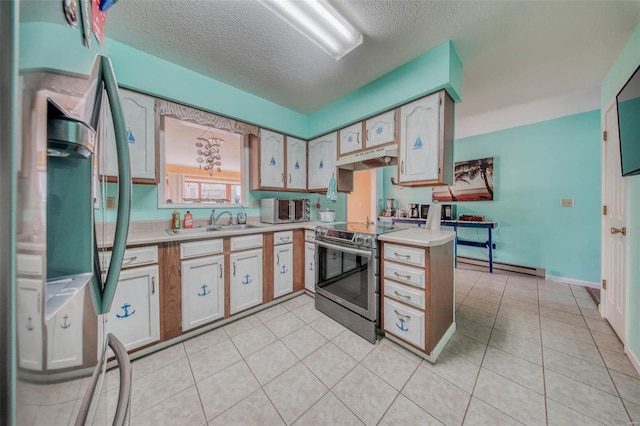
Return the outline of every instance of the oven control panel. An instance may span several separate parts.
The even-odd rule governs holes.
[[[375,236],[367,234],[349,231],[334,229],[330,229],[319,227],[315,231],[316,239],[323,240],[330,240],[342,242],[365,248],[376,248],[376,243]]]

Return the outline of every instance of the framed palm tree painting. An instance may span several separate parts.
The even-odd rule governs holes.
[[[434,188],[432,195],[432,200],[441,202],[464,201],[489,201],[493,200],[493,190],[494,164],[493,157],[484,158],[460,162],[456,162],[454,172],[454,185]]]

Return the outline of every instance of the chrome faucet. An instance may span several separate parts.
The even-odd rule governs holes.
[[[233,214],[231,211],[227,210],[221,212],[217,215],[215,215],[215,209],[212,209],[212,212],[210,218],[210,224],[212,225],[216,225],[218,220],[222,215],[227,214],[229,215],[229,223],[227,224],[232,225],[233,223]]]

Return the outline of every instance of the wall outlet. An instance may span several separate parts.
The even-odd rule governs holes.
[[[112,210],[116,208],[116,197],[106,197],[106,208]]]
[[[573,207],[574,205],[574,200],[572,199],[561,199],[560,202],[560,206],[563,207]]]

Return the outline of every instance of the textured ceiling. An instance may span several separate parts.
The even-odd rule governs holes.
[[[412,1],[330,0],[333,5],[365,35],[363,44],[337,62],[254,0],[121,0],[109,12],[106,29],[107,36],[302,113],[313,112],[381,76],[447,40],[451,40],[464,65],[463,86],[463,102],[457,107],[457,116],[462,117],[548,98],[592,90],[599,87],[606,73],[640,19],[640,1],[595,1]],[[46,3],[27,1],[22,6],[24,20],[59,21],[60,0]]]

